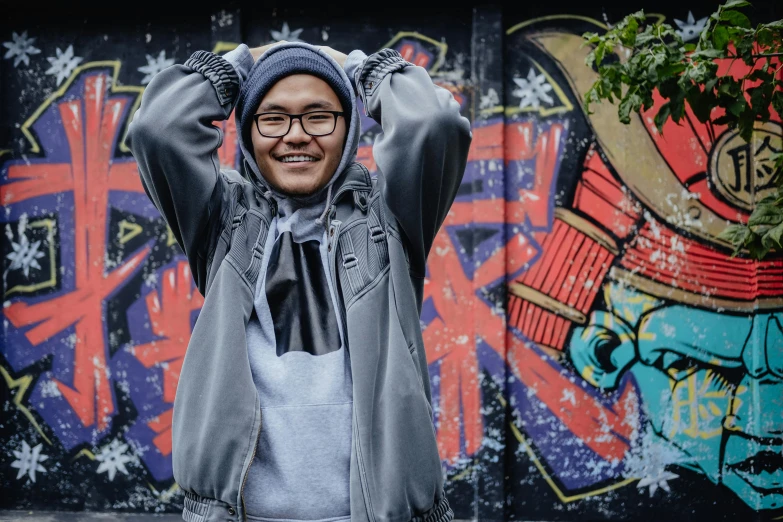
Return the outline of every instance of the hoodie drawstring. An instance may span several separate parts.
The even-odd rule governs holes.
[[[324,221],[328,214],[331,206],[331,200],[332,190],[333,184],[329,184],[327,191],[326,204],[323,212],[316,220],[316,224],[323,225]]]

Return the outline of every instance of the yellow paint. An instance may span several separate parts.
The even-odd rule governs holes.
[[[128,220],[124,219],[119,222],[118,240],[120,244],[124,244],[141,233],[143,229],[141,225],[127,221]]]
[[[213,48],[211,52],[214,54],[219,54],[225,52],[233,50],[241,44],[237,43],[231,42],[218,41]]]
[[[562,503],[567,503],[593,496],[600,495],[625,486],[635,481],[635,478],[623,480],[619,482],[605,487],[575,495],[567,495],[560,489],[552,477],[550,476],[526,439],[512,421],[509,425],[514,435],[530,458],[541,475]],[[501,398],[500,393],[495,396]]]
[[[85,448],[81,450],[72,458],[72,462],[73,461],[77,459],[83,455],[94,461],[96,460],[96,456],[89,450]]]
[[[80,74],[86,70],[94,68],[112,68],[112,79],[110,83],[110,93],[135,93],[136,97],[130,108],[129,115],[133,114],[140,103],[144,86],[123,86],[119,84],[118,79],[121,63],[118,59],[111,61],[101,61],[89,62],[76,67],[68,79],[64,82],[62,86],[50,95],[21,126],[21,130],[31,145],[31,152],[38,153],[42,149],[29,129],[48,107],[65,94],[69,87]],[[126,118],[125,128],[119,142],[120,150],[124,152],[131,152],[125,143],[128,128],[131,118]]]
[[[177,244],[175,237],[173,236],[173,232],[167,223],[167,239],[166,246],[169,247],[175,244]]]
[[[428,70],[429,74],[432,75],[437,72],[437,71],[444,62],[448,46],[445,42],[441,42],[417,32],[402,31],[397,33],[394,37],[380,48],[392,48],[394,44],[404,38],[409,37],[422,40],[432,44],[438,49],[438,55],[434,63]]]
[[[491,108],[479,110],[479,114],[484,117],[490,116],[494,114],[500,114],[504,113],[505,109],[505,107],[501,105],[499,105]]]
[[[147,482],[147,486],[153,493],[156,497],[165,502],[166,502],[179,490],[179,486],[176,482],[171,486],[169,488],[159,492],[153,485]]]
[[[452,481],[456,481],[461,480],[471,475],[473,475],[472,474],[474,470],[474,466],[470,466],[464,470],[460,473],[450,479]]]
[[[581,376],[592,385],[598,389],[599,385],[594,376],[595,372],[595,369],[593,365],[588,365],[584,367],[581,373]]]
[[[14,405],[25,415],[45,441],[51,446],[52,443],[44,433],[30,410],[21,403],[33,379],[33,375],[24,375],[17,379],[13,379],[9,373],[0,365],[0,371],[9,390],[18,388],[13,400]]]
[[[578,15],[561,14],[557,15],[552,15],[530,19],[515,25],[506,31],[506,35],[510,35],[518,30],[532,25],[537,23],[555,20],[573,20],[584,21],[595,25],[599,28],[604,30],[608,29],[606,25],[592,18]]]
[[[721,435],[725,423],[720,423],[716,428],[709,430],[702,429],[708,424],[699,420],[707,421],[723,415],[732,416],[735,404],[730,394],[724,389],[714,389],[710,391],[711,384],[710,371],[704,372],[695,372],[679,382],[672,380],[672,428],[669,438],[681,433],[693,438],[710,439]],[[726,405],[725,409],[717,405],[725,401]],[[703,373],[704,379],[698,379]]]
[[[657,338],[657,333],[645,331],[649,322],[650,315],[645,315],[640,322],[638,328],[638,341],[655,341]]]
[[[22,293],[30,293],[42,289],[56,286],[57,280],[57,270],[55,264],[55,250],[53,237],[54,233],[54,228],[55,222],[51,219],[43,219],[28,223],[27,227],[45,227],[48,229],[47,238],[49,249],[49,256],[50,278],[45,281],[29,285],[16,285],[7,291],[5,295],[9,295],[15,292]]]
[[[549,108],[539,107],[540,108],[528,107],[523,108],[515,107],[510,107],[505,109],[505,116],[511,116],[523,112],[528,112],[537,113],[543,117],[549,116],[553,114],[560,114],[569,112],[574,109],[573,105],[568,98],[560,86],[540,64],[534,60],[530,59],[536,69],[546,78],[547,82],[553,89],[561,105]]]
[[[10,149],[0,149],[0,157],[1,157],[6,154],[9,154],[13,151]]]

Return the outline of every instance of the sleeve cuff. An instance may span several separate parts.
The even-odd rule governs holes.
[[[254,59],[247,45],[243,43],[234,49],[222,55],[223,58],[233,65],[242,81],[246,79],[254,63]]]
[[[195,71],[199,72],[210,81],[213,85],[221,105],[226,105],[234,103],[238,95],[241,84],[240,78],[234,66],[222,57],[208,51],[197,51],[183,64]]]
[[[364,106],[366,114],[370,116],[369,109],[370,99],[385,77],[393,72],[398,71],[413,64],[403,59],[399,52],[388,48],[384,48],[366,58],[362,63],[362,67],[356,69],[355,75],[355,79],[358,92]]]
[[[356,95],[358,94],[356,73],[362,69],[367,56],[362,50],[354,50],[348,55],[344,64],[344,70],[350,81]]]

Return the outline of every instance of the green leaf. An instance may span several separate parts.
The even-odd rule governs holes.
[[[661,106],[658,112],[654,118],[654,122],[656,125],[657,129],[660,134],[663,134],[663,127],[666,121],[670,118],[671,112],[671,106],[669,102],[667,102]]]
[[[729,0],[721,6],[724,9],[731,9],[740,7],[751,6],[750,2],[743,0]]]
[[[775,226],[783,222],[783,208],[770,204],[764,204],[758,203],[754,209],[748,221],[748,226],[771,225]]]
[[[734,102],[727,106],[727,110],[735,116],[740,116],[747,106],[746,101],[744,97],[739,97],[734,100]]]
[[[712,36],[712,41],[716,49],[725,50],[729,41],[729,36],[728,31],[725,26],[721,25],[715,26]]]
[[[713,125],[726,125],[732,122],[736,122],[736,117],[735,117],[729,113],[725,113],[725,114],[719,117],[712,120]]]
[[[767,46],[772,45],[774,39],[774,35],[772,31],[768,28],[762,26],[756,33],[756,38],[758,43],[763,46]]]
[[[638,31],[638,22],[636,18],[632,18],[628,20],[627,25],[620,35],[620,41],[625,45],[632,48],[635,44]]]
[[[582,34],[582,38],[585,39],[587,44],[595,44],[599,42],[600,38],[598,34],[593,32],[586,32]]]
[[[733,245],[742,247],[746,239],[752,232],[747,226],[740,224],[733,224],[726,227],[718,236],[718,238],[727,241]]]
[[[772,248],[779,249],[783,249],[783,244],[780,243],[783,237],[783,222],[767,231],[762,237],[762,244],[767,247]]]
[[[776,90],[772,96],[771,101],[772,106],[779,115],[783,115],[783,91]],[[779,83],[777,87],[780,87]]]
[[[693,52],[690,56],[691,60],[700,59],[710,59],[725,58],[727,54],[723,51],[718,49],[712,48],[706,48],[708,49],[703,49]]]
[[[619,104],[618,113],[619,119],[622,123],[626,124],[630,123],[630,113],[632,112],[636,113],[640,110],[642,101],[641,98],[637,93],[638,88],[632,87],[626,94]]]
[[[701,91],[697,85],[693,85],[687,92],[686,98],[696,118],[702,123],[706,123],[709,119],[710,114],[715,101],[711,91]]]
[[[680,92],[677,96],[673,97],[670,101],[671,105],[671,119],[677,124],[684,115],[684,111],[685,99],[684,92]]]
[[[750,110],[744,110],[739,116],[737,126],[740,136],[745,142],[749,143],[751,140],[753,135],[755,120],[755,114]]]
[[[744,14],[738,11],[732,10],[722,11],[720,16],[720,20],[728,22],[731,25],[737,26],[743,28],[750,28],[751,24],[749,18]]]
[[[752,239],[751,241],[747,241],[746,247],[752,257],[758,260],[763,259],[769,252],[770,248],[762,243],[760,236],[754,234],[750,236]]]
[[[687,66],[684,62],[677,62],[673,63],[666,63],[658,68],[658,77],[666,77],[677,76],[685,70],[686,70]]]
[[[728,95],[732,97],[736,97],[740,94],[741,86],[740,82],[729,76],[720,77],[718,91],[720,93]]]

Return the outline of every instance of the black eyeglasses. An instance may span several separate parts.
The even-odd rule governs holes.
[[[290,130],[293,120],[298,119],[300,122],[305,133],[311,136],[316,137],[324,136],[333,133],[336,128],[337,118],[344,115],[344,112],[334,111],[312,111],[301,114],[290,114],[278,112],[267,112],[255,114],[254,117],[257,129],[262,136],[272,138],[277,138],[285,136]]]

